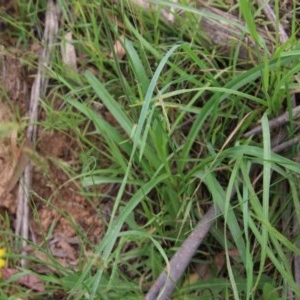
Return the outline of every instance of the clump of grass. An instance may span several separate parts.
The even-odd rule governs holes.
[[[187,13],[185,18],[177,17],[178,28],[161,21],[158,13],[136,8],[128,2],[113,5],[105,1],[100,3],[61,2],[64,24],[62,32],[71,30],[78,57],[78,74],[65,72],[59,52],[55,54],[56,62],[51,73],[51,93],[61,100],[58,110],[50,99],[45,99],[43,106],[47,119],[39,125],[43,128],[71,132],[81,146],[81,169],[76,178],[80,178],[83,191],[88,197],[98,197],[97,186],[106,185],[113,186],[117,193],[107,196],[114,201],[104,235],[99,245],[94,245],[90,256],[86,256],[85,237],[82,238],[82,263],[77,271],[70,272],[58,265],[60,281],[53,275],[43,278],[76,299],[89,299],[142,298],[169,260],[210,206],[217,206],[221,212],[207,238],[196,254],[184,279],[192,277],[195,267],[224,251],[225,263],[218,272],[205,279],[200,278],[191,284],[179,283],[175,293],[175,299],[205,297],[247,299],[275,297],[279,299],[291,291],[298,295],[299,291],[292,272],[291,258],[300,253],[295,244],[297,236],[289,233],[294,221],[286,213],[296,211],[295,217],[298,221],[298,181],[300,169],[293,157],[298,149],[289,149],[283,156],[271,152],[274,133],[269,129],[269,120],[287,109],[292,110],[290,92],[300,68],[296,63],[300,54],[293,43],[290,52],[278,45],[276,53],[263,56],[256,65],[249,65],[246,69],[234,56],[225,58],[202,45],[201,35],[193,34],[200,14],[196,8],[191,9],[186,2],[179,7]],[[236,6],[246,18],[248,31],[257,43],[262,46],[253,15],[248,15],[246,2],[242,1]],[[242,135],[258,123],[262,123],[262,137],[247,139]],[[127,55],[119,59],[113,48],[119,39]],[[26,31],[23,19],[20,42],[30,41],[32,34]],[[292,119],[287,132],[291,138],[295,135],[297,125]],[[229,252],[235,248],[239,255],[232,258]],[[98,211],[104,205],[100,196]],[[162,8],[167,5],[161,2]]]

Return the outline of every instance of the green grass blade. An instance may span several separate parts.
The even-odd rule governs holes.
[[[261,246],[260,265],[256,283],[255,286],[257,286],[263,272],[266,258],[266,250],[268,242],[268,228],[264,224],[265,222],[269,224],[269,199],[270,195],[269,195],[271,175],[271,165],[272,167],[271,158],[271,145],[270,130],[267,115],[265,112],[262,119],[263,139],[263,199],[262,210],[263,218],[264,222],[262,225],[262,242]]]
[[[169,58],[180,45],[174,45],[166,54],[161,61],[158,66],[155,72],[148,88],[142,108],[138,122],[136,130],[133,137],[134,145],[134,149],[137,147],[142,135],[142,134],[145,124],[151,100],[160,75]],[[141,160],[143,154],[141,151],[140,154],[140,158]],[[144,148],[143,144],[141,148]],[[143,139],[145,142],[145,137]]]
[[[131,42],[127,39],[125,39],[124,45],[127,53],[130,64],[131,65],[135,75],[135,77],[142,90],[142,96],[146,97],[145,96],[150,83],[148,76],[143,64],[140,59],[137,52],[133,46],[132,42]]]
[[[249,218],[251,218],[249,213],[250,209],[249,204],[249,192],[243,176],[242,191],[242,196],[240,196],[238,192],[238,197],[242,209],[243,217],[243,223],[246,246],[246,267],[245,265],[246,270],[247,286],[246,298],[247,300],[251,298],[251,296],[253,285],[253,259],[251,253],[252,241],[251,243],[249,232]],[[244,172],[250,183],[250,179],[248,175],[250,172],[251,167],[251,163],[243,160],[241,162],[240,169]]]
[[[246,250],[245,245],[243,239],[242,231],[241,230],[235,214],[230,204],[227,204],[228,208],[225,213],[226,205],[225,207],[226,194],[221,186],[214,176],[214,174],[209,171],[205,172],[199,172],[194,175],[201,179],[205,184],[208,188],[213,198],[214,204],[222,211],[223,215],[227,214],[228,220],[231,220],[227,224],[233,238],[236,246],[241,256],[242,261],[246,266],[245,256],[246,258]]]
[[[251,6],[251,2],[250,2],[246,0],[239,0],[240,5],[240,9],[242,13],[244,19],[247,25],[247,30],[248,28],[249,32],[256,43],[258,43],[259,46],[266,48],[264,44],[264,41],[262,37],[260,37],[256,28],[255,20],[253,14],[253,10]]]
[[[132,123],[125,113],[121,108],[119,104],[106,89],[104,85],[91,73],[91,72],[87,71],[85,73],[85,77],[103,103],[110,112],[112,115],[129,137],[130,137],[131,133],[132,133],[133,125]]]
[[[226,192],[225,204],[224,211],[223,216],[224,214],[224,233],[225,249],[226,263],[229,276],[234,296],[235,299],[239,299],[239,295],[236,283],[231,265],[230,258],[228,253],[229,247],[228,249],[227,234],[227,227],[231,221],[232,220],[228,218],[228,214],[231,208],[230,202],[235,189],[235,184],[238,174],[238,170],[239,170],[242,158],[237,158],[237,160],[231,174]],[[246,265],[246,258],[247,254],[245,252],[245,267]],[[246,247],[245,250],[246,252]]]

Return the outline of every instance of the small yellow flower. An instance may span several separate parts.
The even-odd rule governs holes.
[[[6,254],[6,249],[4,248],[0,248],[0,272],[1,270],[1,269],[5,267],[6,263],[6,261],[4,257]]]

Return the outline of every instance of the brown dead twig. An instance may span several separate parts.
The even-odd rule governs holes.
[[[43,41],[43,47],[39,61],[37,73],[31,90],[29,114],[29,124],[27,130],[27,138],[34,144],[36,137],[36,132],[37,130],[36,123],[38,119],[38,108],[40,99],[45,96],[48,82],[48,78],[46,72],[47,68],[49,68],[51,64],[51,54],[55,43],[58,30],[59,18],[59,10],[52,0],[48,0],[45,22],[45,27]],[[16,234],[22,236],[22,256],[26,257],[27,253],[25,251],[29,234],[29,201],[32,178],[32,163],[29,162],[20,180],[18,194],[18,204],[16,222]],[[26,264],[26,260],[24,257],[21,261],[21,264],[24,268]]]

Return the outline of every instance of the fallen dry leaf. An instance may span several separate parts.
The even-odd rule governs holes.
[[[117,41],[115,42],[114,47],[114,51],[118,57],[120,59],[124,58],[124,57],[126,53],[126,52],[123,46],[124,40],[124,35],[121,35]],[[112,58],[114,57],[113,53],[110,53],[109,57]]]
[[[1,206],[6,208],[10,210],[10,212],[15,213],[16,207],[16,201],[12,198],[10,194],[13,189],[16,185],[21,175],[29,161],[28,157],[23,150],[27,147],[31,147],[24,141],[21,147],[18,147],[17,142],[17,138],[18,132],[14,128],[12,131],[4,134],[4,136],[0,136],[0,192]],[[5,106],[4,103],[0,102],[0,126],[5,127],[8,123],[7,119],[9,115]],[[6,112],[6,118],[2,118],[2,114]]]
[[[43,282],[38,278],[36,276],[27,274],[28,275],[23,275],[14,282],[27,287],[35,291],[41,292],[45,291],[45,288]],[[6,280],[10,279],[13,275],[15,275],[19,273],[19,270],[15,269],[8,268],[4,268],[3,270],[2,268],[2,277]]]
[[[75,71],[77,71],[77,57],[76,53],[75,48],[72,43],[73,40],[71,31],[70,33],[69,31],[68,33],[66,33],[63,39],[61,46],[61,51],[62,59],[64,64],[69,67]]]
[[[0,143],[0,193],[1,205],[5,207],[10,208],[11,203],[9,202],[12,200],[7,197],[7,185],[12,177],[13,177],[15,160],[13,152],[11,148],[11,142],[10,138],[11,132],[5,129],[7,124],[9,124],[10,120],[10,115],[11,115],[10,111],[8,107],[4,102],[0,100],[0,124],[1,128]]]

